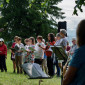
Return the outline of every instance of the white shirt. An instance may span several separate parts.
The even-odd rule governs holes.
[[[45,47],[45,45],[42,41],[41,43],[37,43],[35,46],[35,51],[36,49],[35,54],[35,58],[45,59],[44,58],[44,51],[41,47]],[[41,46],[40,48],[39,45],[41,45]]]
[[[76,44],[72,46],[70,52],[73,53],[74,53],[77,48],[78,48]]]
[[[29,51],[29,45],[25,45],[25,50]]]
[[[62,39],[58,40],[57,40],[55,44],[56,45],[61,45]]]
[[[20,44],[16,43],[15,46],[16,48],[16,45],[19,49],[20,50],[25,47],[24,46],[21,42]]]

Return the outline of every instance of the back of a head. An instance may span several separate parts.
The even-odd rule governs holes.
[[[85,19],[81,21],[78,25],[76,33],[77,37],[77,44],[79,47],[85,45]]]
[[[43,37],[39,35],[38,37],[37,35],[37,39],[41,39],[39,40],[43,41]]]
[[[50,36],[50,40],[51,42],[55,41],[55,35],[52,33],[47,34]]]
[[[66,36],[67,33],[65,29],[61,29],[60,32],[64,34]]]
[[[61,39],[61,36],[59,32],[58,34],[57,32],[56,37],[60,37]]]
[[[32,40],[32,44],[35,44],[35,38],[33,37],[28,38],[31,40]]]

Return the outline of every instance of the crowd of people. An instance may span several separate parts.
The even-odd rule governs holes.
[[[27,63],[36,63],[40,65],[43,71],[45,70],[46,74],[51,75],[49,76],[54,76],[55,72],[55,65],[57,69],[57,76],[60,76],[60,71],[62,67],[62,63],[61,65],[62,60],[57,60],[58,54],[57,57],[51,48],[51,46],[63,46],[61,47],[65,50],[64,51],[68,56],[71,59],[69,64],[68,67],[67,71],[65,71],[67,69],[65,68],[64,68],[64,72],[65,72],[64,76],[62,85],[84,85],[85,83],[85,73],[84,75],[85,67],[85,37],[84,39],[85,33],[85,20],[82,20],[78,25],[76,33],[77,37],[78,38],[72,38],[72,46],[69,46],[69,43],[66,38],[66,30],[62,29],[61,31],[60,29],[60,33],[57,33],[56,38],[53,33],[49,33],[48,36],[48,42],[46,43],[42,36],[37,36],[37,43],[35,43],[35,38],[33,37],[27,38],[24,40],[25,46],[22,43],[22,39],[20,37],[16,36],[15,35],[14,42],[11,48],[11,59],[13,62],[13,72],[15,73],[17,69],[17,73],[23,73],[22,64]],[[6,62],[7,54],[7,47],[4,42],[4,39],[2,38],[0,38],[0,69],[2,73],[3,71],[7,72]],[[67,66],[67,62],[65,60],[65,67]]]
[[[69,46],[69,43],[66,38],[67,33],[66,30],[62,29],[61,31],[60,29],[60,33],[57,33],[55,38],[55,35],[53,33],[49,33],[48,36],[48,42],[46,43],[42,36],[37,36],[37,40],[36,38],[37,43],[35,43],[35,38],[33,37],[27,38],[24,40],[24,44],[23,45],[21,37],[17,36],[14,37],[14,41],[11,47],[11,59],[13,62],[13,73],[16,73],[17,70],[17,73],[23,73],[22,64],[27,63],[36,63],[40,65],[43,71],[45,70],[46,74],[51,75],[49,76],[54,76],[56,73],[58,77],[59,75],[60,77],[62,65],[61,62],[62,64],[62,60],[57,60],[57,56],[53,52],[51,48],[51,46],[59,46],[59,45],[63,47],[64,51],[66,52],[69,57],[71,57],[74,53],[74,52],[77,48],[76,42],[76,38],[73,38],[72,41],[73,45],[71,46]],[[0,38],[0,68],[2,73],[5,69],[5,72],[7,72],[6,62],[7,52],[7,48],[5,44],[4,43],[4,39]],[[56,70],[55,71],[55,67],[56,65],[57,72],[55,72]],[[31,50],[33,47],[34,51],[30,50],[31,47]],[[27,51],[23,52],[23,50],[24,49]]]

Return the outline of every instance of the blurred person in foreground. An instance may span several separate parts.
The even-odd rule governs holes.
[[[70,63],[67,71],[64,76],[63,83],[63,85],[85,85],[85,36],[84,38],[85,34],[85,20],[82,20],[78,25],[76,34],[77,36],[77,44],[79,48],[74,52],[73,57]]]

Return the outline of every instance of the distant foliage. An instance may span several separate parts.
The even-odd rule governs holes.
[[[62,9],[58,7],[57,6],[58,3],[62,1],[63,0],[0,0],[0,9],[1,13],[0,24],[0,28],[4,28],[4,31],[0,33],[0,36],[4,38],[5,38],[6,41],[8,41],[12,40],[15,35],[20,36],[24,39],[25,38],[32,36],[34,36],[36,38],[37,35],[42,35],[45,39],[47,38],[47,34],[50,32],[57,33],[57,24],[56,19],[62,18],[62,19],[64,18],[63,14],[65,13],[61,12]]]
[[[78,16],[78,10],[80,10],[80,12],[83,12],[82,6],[85,6],[85,0],[75,0],[76,6],[75,5],[73,14]]]

